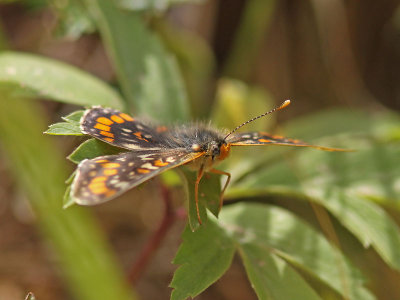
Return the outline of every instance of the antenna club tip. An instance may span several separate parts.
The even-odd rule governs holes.
[[[287,100],[285,100],[279,108],[282,109],[288,106],[288,104],[289,106],[291,102],[288,98]]]

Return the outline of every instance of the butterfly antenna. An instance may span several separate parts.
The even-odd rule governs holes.
[[[225,140],[232,134],[245,125],[254,121],[265,116],[274,112],[282,109],[286,107],[290,104],[290,100],[285,100],[281,105],[269,111],[262,114],[247,121],[238,126],[226,135],[224,139]]]

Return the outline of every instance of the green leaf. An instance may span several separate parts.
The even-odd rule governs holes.
[[[106,47],[113,61],[124,94],[131,108],[135,108],[136,114],[150,116],[157,120],[165,122],[175,122],[179,120],[187,120],[189,116],[189,110],[183,83],[175,60],[165,50],[158,38],[146,28],[139,14],[120,10],[116,6],[115,1],[86,0],[87,8],[95,18]]]
[[[79,110],[74,112],[73,112],[68,115],[64,117],[62,117],[63,120],[69,122],[75,123],[79,123],[85,111],[83,110]]]
[[[45,117],[34,101],[21,101],[20,99],[10,98],[6,94],[2,94],[2,101],[0,101],[0,135],[2,151],[10,165],[9,172],[27,196],[37,219],[37,224],[54,258],[54,266],[63,276],[65,285],[73,299],[90,300],[100,299],[108,300],[119,299],[123,300],[136,299],[133,290],[127,284],[117,261],[112,252],[95,219],[89,210],[76,206],[66,210],[62,210],[62,200],[65,189],[65,181],[68,167],[60,151],[54,143],[54,138],[42,134]]]
[[[106,143],[93,138],[86,141],[79,145],[68,157],[68,159],[77,164],[85,159],[91,159],[99,156],[119,154],[119,153],[128,151],[120,148],[114,147]]]
[[[181,265],[175,273],[171,285],[174,289],[171,299],[178,300],[196,296],[222,276],[231,263],[233,255],[236,249],[242,258],[250,281],[259,299],[321,299],[314,290],[316,284],[319,290],[332,291],[347,299],[374,299],[371,293],[363,287],[363,278],[360,272],[348,263],[342,254],[327,241],[324,236],[296,217],[282,209],[258,204],[241,203],[224,207],[218,220],[209,214],[209,222],[192,233],[188,227],[183,234],[183,242],[180,247],[173,263]],[[314,278],[315,282],[311,284],[301,276],[298,270],[310,277]]]
[[[199,212],[202,223],[204,225],[207,221],[206,206],[216,216],[218,216],[219,210],[219,205],[221,190],[221,176],[216,174],[205,173],[199,184],[198,198]],[[190,228],[194,231],[198,229],[202,225],[199,223],[195,201],[195,184],[198,174],[184,167],[178,170],[184,184],[186,198],[188,201],[188,215]]]
[[[84,111],[79,110],[81,111],[76,111],[64,117],[61,118],[67,122],[62,122],[50,125],[48,130],[44,132],[45,134],[54,135],[75,135],[79,136],[83,135],[80,128],[80,120],[83,115]]]
[[[250,281],[257,294],[258,299],[321,299],[316,293],[292,267],[285,261],[267,251],[261,247],[252,244],[250,245],[243,245],[242,250],[240,252]]]
[[[277,257],[281,258],[317,279],[325,285],[331,288],[344,297],[350,299],[375,299],[363,286],[363,278],[360,272],[348,263],[342,254],[327,241],[324,236],[317,232],[307,224],[290,213],[282,209],[265,205],[242,203],[224,207],[221,213],[219,221],[220,226],[227,230],[237,246],[240,254],[243,258],[248,275],[260,299],[312,299],[316,297],[307,284],[290,266]],[[296,297],[289,295],[306,295]]]
[[[373,199],[393,208],[398,209],[400,201],[400,190],[397,183],[400,179],[400,148],[389,140],[378,142],[381,137],[392,135],[383,133],[384,128],[392,132],[393,126],[383,126],[384,118],[370,118],[358,121],[353,119],[361,114],[354,113],[351,117],[355,126],[344,129],[358,134],[340,140],[349,148],[359,150],[352,153],[330,153],[312,150],[294,151],[291,157],[275,155],[274,160],[259,158],[258,167],[247,173],[229,190],[230,196],[237,197],[256,195],[263,196],[279,194],[314,201],[325,207],[358,239],[364,247],[372,246],[387,264],[393,268],[400,270],[400,254],[398,250],[400,246],[400,229],[387,213],[370,199]],[[317,126],[321,131],[329,128],[329,120],[337,124],[336,118],[326,118],[321,127]],[[347,117],[343,115],[340,126],[347,123]],[[301,131],[303,127],[297,122],[296,130]],[[390,117],[389,124],[398,121]],[[318,135],[318,129],[314,128],[313,135]],[[309,129],[309,124],[304,121],[304,127]],[[363,122],[368,124],[360,127]]]
[[[53,135],[73,135],[80,136],[84,135],[81,131],[79,124],[80,123],[64,122],[59,122],[61,123],[56,123],[49,126],[48,131],[47,129],[44,133],[46,134]]]
[[[123,101],[117,93],[102,81],[89,74],[82,71],[77,68],[55,60],[29,54],[25,54],[13,52],[2,52],[0,55],[0,85],[8,85],[12,84],[15,90],[20,91],[29,91],[31,96],[45,98],[62,102],[87,106],[98,105],[108,106],[120,109],[124,107]]]
[[[66,189],[63,199],[63,208],[66,209],[70,207],[76,203],[75,199],[71,196],[71,186],[69,185]]]
[[[235,249],[233,242],[227,235],[225,231],[214,222],[209,222],[203,225],[193,233],[188,226],[183,235],[183,241],[173,262],[175,264],[181,265],[176,271],[170,286],[174,289],[171,296],[171,300],[182,300],[190,297],[194,298],[223,275],[230,265],[232,260]]]

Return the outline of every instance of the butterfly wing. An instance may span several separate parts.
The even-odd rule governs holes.
[[[201,153],[189,153],[181,151],[169,151],[167,152],[159,152],[139,153],[131,152],[115,155],[104,156],[82,161],[78,166],[77,173],[72,185],[71,191],[71,195],[75,198],[75,202],[82,205],[92,205],[108,201],[128,190],[157,175],[167,170],[189,162],[204,154]]]
[[[249,132],[245,133],[235,134],[226,141],[232,146],[244,146],[267,145],[282,145],[289,146],[306,147],[310,147],[322,150],[329,151],[350,151],[345,149],[333,148],[315,145],[311,145],[304,142],[296,139],[292,139],[276,135],[271,135],[267,133],[263,132]]]
[[[134,119],[130,116],[113,109],[98,107],[93,107],[85,112],[80,122],[81,130],[84,133],[108,143],[114,146],[136,151],[160,151],[162,148],[162,138],[160,138],[161,131],[157,132],[158,129],[150,127]]]

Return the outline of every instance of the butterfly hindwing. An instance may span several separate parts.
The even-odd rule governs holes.
[[[71,194],[77,203],[83,205],[92,205],[104,202],[112,199],[124,192],[134,187],[166,170],[186,163],[200,156],[199,154],[169,151],[167,152],[152,152],[140,154],[140,153],[131,152],[115,155],[103,156],[88,160],[82,161],[78,166],[77,173],[72,185]]]
[[[154,129],[134,119],[130,116],[126,114],[110,108],[94,107],[85,112],[80,122],[81,131],[114,146],[137,151],[154,151],[161,150],[161,140],[156,129]]]
[[[304,142],[296,139],[292,139],[276,135],[271,135],[267,133],[263,132],[248,132],[244,133],[236,134],[229,138],[227,142],[232,146],[241,146],[264,145],[282,145],[289,146],[306,147],[310,147],[319,149],[327,151],[347,151],[343,149],[332,148],[315,145],[311,145]]]

